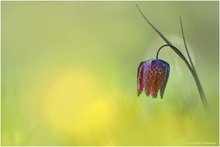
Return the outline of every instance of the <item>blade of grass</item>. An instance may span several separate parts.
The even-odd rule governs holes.
[[[200,81],[197,73],[193,63],[189,52],[188,49],[184,33],[182,21],[181,16],[180,17],[180,21],[181,31],[182,35],[185,48],[190,62],[192,68],[194,72],[196,81],[198,89],[200,93],[200,96],[204,104],[207,105],[207,102],[205,94]]]
[[[181,31],[183,39],[184,44],[186,51],[188,57],[191,65],[194,70],[195,70],[191,57],[189,53],[188,49],[185,38],[183,27],[181,16],[180,17],[180,21]]]
[[[151,27],[155,30],[164,41],[168,44],[172,45],[164,35],[155,27],[153,26],[155,25],[151,24],[152,23],[148,20],[140,9],[138,5],[136,4],[137,7],[142,16]]]

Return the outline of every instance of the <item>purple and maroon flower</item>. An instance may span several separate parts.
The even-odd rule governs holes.
[[[138,86],[137,93],[138,97],[144,90],[147,96],[151,95],[152,97],[156,98],[157,96],[158,91],[160,90],[160,94],[161,98],[163,98],[164,92],[169,76],[170,68],[168,63],[162,60],[158,59],[152,59],[147,61],[141,62],[138,68],[137,79]]]

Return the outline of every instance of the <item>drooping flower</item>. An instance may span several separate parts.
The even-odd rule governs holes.
[[[144,90],[147,96],[151,95],[152,97],[156,98],[157,96],[158,91],[160,90],[160,94],[161,98],[163,98],[164,92],[169,76],[170,68],[168,63],[162,60],[158,59],[152,59],[140,63],[138,69],[137,78],[137,82],[138,86],[137,93],[138,97]]]

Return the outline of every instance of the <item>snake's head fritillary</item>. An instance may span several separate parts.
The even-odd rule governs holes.
[[[147,61],[141,62],[138,68],[137,78],[137,82],[138,86],[137,93],[138,97],[144,90],[147,96],[151,95],[152,97],[156,98],[157,96],[158,91],[160,90],[160,94],[161,98],[163,98],[164,92],[169,76],[170,68],[168,63],[162,60],[158,59],[152,59]]]

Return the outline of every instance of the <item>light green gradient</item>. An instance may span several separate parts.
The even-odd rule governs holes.
[[[6,2],[2,2],[2,85],[1,108],[2,115],[1,137],[2,145],[131,145],[218,145],[218,122],[218,88],[219,75],[218,64],[219,54],[218,47],[218,25],[218,2]],[[139,13],[135,5],[137,3],[148,19],[175,45],[186,55],[181,36],[179,16],[182,16],[186,40],[189,45],[189,50],[207,97],[210,109],[207,113],[202,104],[193,78],[184,63],[170,49],[164,49],[160,54],[160,58],[170,63],[171,71],[163,99],[148,97],[144,94],[137,98],[136,89],[137,67],[141,61],[154,58],[159,47],[164,43],[156,33],[148,26]]]

